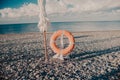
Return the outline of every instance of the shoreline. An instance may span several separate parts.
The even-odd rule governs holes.
[[[5,35],[0,34],[0,68],[1,66],[0,78],[7,79],[46,79],[44,80],[51,79],[55,80],[54,79],[58,80],[65,79],[69,80],[76,79],[81,79],[90,80],[101,79],[106,80],[106,79],[110,80],[115,79],[120,79],[120,30],[115,30],[111,31],[88,31],[72,32],[74,36],[75,40],[75,47],[73,51],[70,54],[68,59],[62,62],[60,62],[56,60],[54,61],[50,60],[50,62],[46,63],[44,61],[44,50],[42,38],[42,34],[39,34],[39,32],[32,33],[14,34],[3,34]],[[52,33],[48,33],[47,38],[47,44],[49,56],[51,59],[54,54],[49,45],[49,40]],[[39,65],[35,67],[36,63],[38,63],[39,59],[40,59]]]
[[[69,31],[72,33],[78,33],[91,32],[107,32],[116,31],[120,31],[120,30],[94,30],[92,31]],[[27,32],[25,33],[12,33],[8,34],[10,33],[6,34],[0,34],[1,35],[8,35],[21,34],[29,34],[38,33],[42,33],[40,32]],[[46,32],[47,34],[51,34],[55,32],[56,31],[52,32]],[[68,30],[67,29],[67,31],[68,31]]]
[[[70,32],[74,34],[74,33],[86,33],[86,32],[112,32],[112,31],[114,32],[116,31],[119,32],[120,30],[98,30],[96,31],[96,30],[93,30],[93,31],[69,31]],[[0,34],[0,37],[1,35],[19,35],[19,34],[22,35],[22,34],[37,34],[40,33],[40,34],[43,34],[41,32],[9,33],[8,34],[5,33],[5,34]],[[55,31],[54,32],[46,32],[47,34],[53,34]],[[68,30],[67,30],[68,31]]]

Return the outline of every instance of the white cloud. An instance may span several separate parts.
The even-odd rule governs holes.
[[[26,17],[30,17],[38,15],[38,8],[36,4],[35,4],[29,3],[31,4],[24,4],[22,7],[18,8],[12,8],[14,9],[10,8],[7,8],[0,10],[1,16],[3,18],[7,17],[8,18],[15,18]]]
[[[115,20],[115,18],[120,20],[120,1],[118,0],[113,0],[115,1],[111,0],[68,0],[70,1],[66,0],[46,0],[46,10],[48,15],[50,19],[55,21],[56,20],[91,20],[93,19],[94,20],[102,20],[106,19],[103,17],[105,17],[112,20],[112,19]],[[13,19],[26,18],[30,18],[28,19],[38,16],[39,12],[37,4],[29,3],[31,4],[25,4],[19,8],[9,8],[1,9],[0,12],[0,17],[1,17],[0,19],[12,18]],[[93,18],[91,19],[91,16]],[[103,18],[100,17],[102,16]]]

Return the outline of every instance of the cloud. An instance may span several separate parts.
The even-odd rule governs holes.
[[[65,21],[70,20],[102,20],[106,19],[105,20],[109,19],[114,20],[116,19],[117,20],[119,19],[120,21],[120,1],[116,0],[112,1],[114,0],[68,0],[70,1],[66,0],[46,0],[46,10],[49,18],[54,21],[58,20],[62,21],[63,20],[67,20]],[[35,18],[37,17],[39,13],[39,9],[37,4],[31,3],[29,4],[24,4],[19,8],[5,8],[0,10],[0,18],[3,19],[9,18],[16,19],[26,18],[30,19]]]
[[[27,17],[32,17],[38,15],[38,6],[35,4],[29,3],[31,4],[24,4],[22,7],[18,8],[7,8],[0,10],[0,13],[2,18],[7,18],[5,17],[10,18],[14,18]]]

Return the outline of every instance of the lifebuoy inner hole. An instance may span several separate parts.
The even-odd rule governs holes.
[[[68,47],[69,46],[69,42],[68,38],[64,35],[62,37],[62,35],[58,37],[55,41],[56,46],[60,49],[64,49]],[[62,47],[61,40],[61,36],[63,40],[63,45]]]

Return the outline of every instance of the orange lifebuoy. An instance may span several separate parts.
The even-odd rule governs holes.
[[[72,51],[75,45],[75,43],[74,45],[75,41],[71,33],[65,30],[59,30],[53,34],[50,40],[50,46],[54,52],[59,54],[60,53],[64,54],[62,55],[67,55],[68,53]],[[63,34],[68,38],[69,42],[68,48],[67,46],[66,48],[61,50],[60,47],[59,49],[55,43],[56,39],[60,36],[62,35]]]

